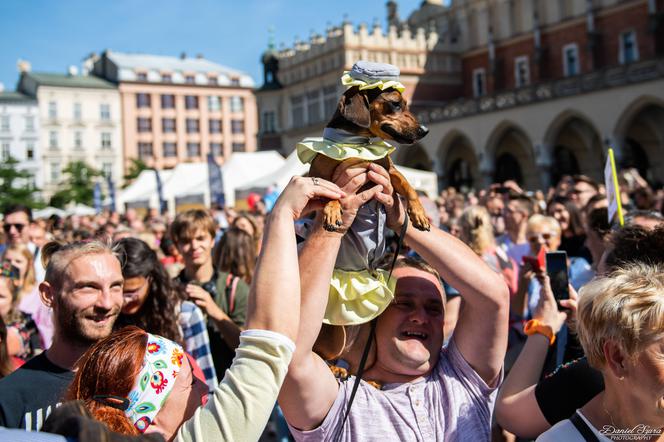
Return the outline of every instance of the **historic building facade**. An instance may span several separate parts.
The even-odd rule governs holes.
[[[25,170],[31,173],[33,179],[33,183],[16,183],[20,185],[30,184],[34,187],[41,187],[42,180],[39,139],[39,119],[37,101],[29,96],[16,92],[0,91],[0,159],[5,162],[10,156],[19,162],[16,167],[20,170]]]
[[[391,42],[376,25],[371,32],[345,24],[340,34],[335,64],[327,61],[329,75],[306,66],[323,65],[326,44],[332,47],[334,32],[318,44],[313,36],[309,43],[264,54],[266,81],[258,95],[262,140],[287,152],[301,136],[318,136],[324,122],[296,127],[293,100],[296,105],[306,85],[337,84],[339,73],[358,59],[392,62],[401,68],[414,110],[431,131],[418,145],[397,149],[396,160],[404,165],[437,171],[441,185],[477,187],[510,178],[531,189],[547,186],[566,173],[583,173],[601,181],[607,147],[614,147],[621,167],[635,167],[650,180],[664,182],[664,0],[454,0],[446,7],[441,0],[427,0],[404,21],[398,19],[395,2],[388,2],[388,35],[395,36]],[[387,38],[386,50],[376,42]],[[328,111],[322,121],[332,116]]]
[[[102,79],[86,75],[79,75],[76,69],[72,67],[67,74],[31,72],[28,63],[23,63],[17,91],[37,100],[38,105],[39,139],[38,145],[41,151],[37,159],[41,164],[41,176],[42,196],[47,200],[56,190],[64,178],[62,171],[70,162],[82,161],[120,182],[123,175],[122,164],[120,98],[115,85]]]
[[[257,114],[252,79],[247,74],[224,67],[198,56],[194,58],[151,55],[115,52],[106,50],[100,55],[92,55],[84,62],[91,73],[117,85],[121,98],[123,128],[124,166],[129,167],[133,158],[141,158],[148,166],[161,169],[174,167],[179,162],[203,162],[211,152],[220,163],[234,151],[256,151]]]

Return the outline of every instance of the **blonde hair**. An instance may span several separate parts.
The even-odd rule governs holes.
[[[22,282],[22,286],[20,288],[20,296],[29,293],[34,287],[36,283],[36,280],[34,268],[34,256],[25,243],[18,243],[17,244],[9,245],[5,250],[3,254],[3,259],[6,259],[7,252],[12,251],[19,253],[28,261],[27,270]]]
[[[537,226],[543,225],[548,227],[552,230],[556,232],[557,236],[561,237],[560,236],[562,232],[560,225],[556,219],[552,217],[539,214],[535,214],[530,217],[527,223],[527,232],[531,232]]]
[[[102,254],[107,253],[112,255],[122,261],[109,241],[104,241],[99,239],[90,241],[81,241],[65,244],[53,241],[46,244],[42,249],[42,263],[46,270],[44,280],[50,284],[57,291],[62,290],[67,268],[72,261],[84,255]]]
[[[636,263],[615,270],[610,275],[593,280],[581,289],[579,293],[578,321],[577,328],[579,338],[589,362],[595,368],[602,368],[606,363],[603,348],[606,341],[615,341],[626,354],[633,358],[648,345],[664,337],[664,266],[660,264],[655,265]]]
[[[481,255],[496,244],[493,234],[493,229],[488,211],[483,206],[472,206],[465,209],[458,220],[461,231],[461,237],[477,255]]]

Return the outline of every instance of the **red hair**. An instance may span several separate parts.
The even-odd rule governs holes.
[[[96,395],[112,395],[126,398],[129,394],[140,371],[144,359],[148,337],[147,333],[143,330],[133,326],[128,326],[99,341],[89,348],[78,362],[78,370],[65,396],[65,400],[82,400],[87,408],[95,419],[107,425],[111,431],[127,435],[139,435],[140,433],[127,418],[123,411],[92,398]]]

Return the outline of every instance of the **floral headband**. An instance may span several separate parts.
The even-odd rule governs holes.
[[[345,71],[341,79],[342,85],[349,87],[358,86],[360,90],[379,88],[382,90],[393,88],[401,92],[405,91],[405,87],[399,80],[388,80],[376,79],[370,82],[360,79],[352,77],[350,71]]]
[[[20,274],[18,268],[12,265],[10,261],[6,260],[1,262],[0,269],[0,277],[5,277],[14,280],[19,278]]]
[[[143,433],[153,421],[172,390],[177,376],[181,369],[185,355],[182,347],[174,342],[159,336],[148,334],[148,341],[143,364],[135,383],[128,396],[128,405],[124,412],[136,429]]]

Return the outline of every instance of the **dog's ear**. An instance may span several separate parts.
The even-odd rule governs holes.
[[[344,93],[339,102],[338,107],[338,111],[345,119],[358,126],[364,128],[369,128],[371,123],[371,119],[368,99],[366,95],[360,91],[358,87],[353,87]]]

